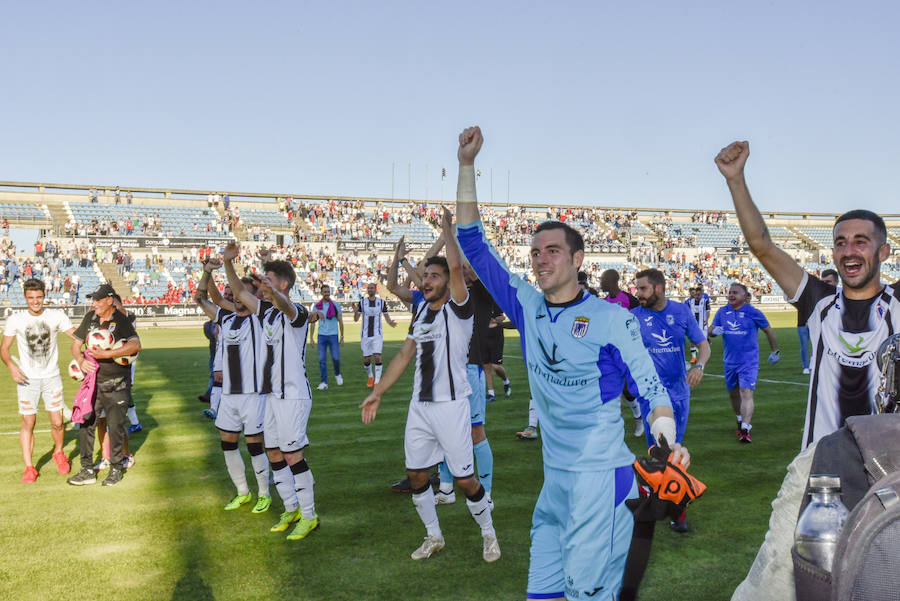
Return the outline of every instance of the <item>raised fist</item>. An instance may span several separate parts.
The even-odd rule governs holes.
[[[715,162],[723,176],[728,180],[742,176],[745,164],[749,156],[749,142],[745,141],[735,141],[721,150],[715,158]]]
[[[235,242],[231,242],[225,246],[223,256],[225,260],[232,261],[239,256],[240,249],[239,245]]]
[[[459,136],[459,142],[458,157],[460,165],[473,165],[475,158],[480,150],[484,141],[482,133],[479,126],[474,126],[465,129]]]
[[[448,207],[444,206],[442,208],[442,231],[445,232],[452,233],[453,223],[453,216],[451,212]]]
[[[405,256],[406,252],[405,245],[405,236],[401,236],[397,244],[395,251],[395,260],[398,264],[402,261]]]

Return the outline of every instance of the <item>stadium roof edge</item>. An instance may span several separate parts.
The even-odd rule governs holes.
[[[397,203],[415,202],[419,203],[440,204],[446,201],[419,199],[305,194],[301,193],[286,193],[238,192],[221,189],[193,189],[135,187],[118,185],[97,185],[33,182],[0,181],[0,192],[4,188],[34,189],[39,194],[47,189],[66,190],[82,190],[86,192],[92,189],[108,191],[114,190],[118,186],[121,190],[149,194],[159,194],[167,198],[176,195],[206,196],[210,194],[227,194],[234,200],[238,198],[259,198],[272,199],[289,196],[301,200],[327,201],[331,200]],[[665,215],[678,214],[710,213],[710,209],[686,208],[664,208],[569,204],[564,206],[551,203],[491,203],[482,201],[481,205],[495,207],[519,207],[542,210],[549,208],[557,208],[596,209],[606,211],[637,211],[642,214],[657,213]],[[763,216],[770,219],[785,218],[836,218],[840,213],[801,211],[770,211],[762,210]],[[883,218],[889,220],[900,219],[900,214],[882,214]],[[722,209],[729,214],[735,213],[730,209]]]

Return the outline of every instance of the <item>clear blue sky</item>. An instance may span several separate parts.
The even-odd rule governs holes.
[[[837,211],[863,206],[885,213],[900,213],[896,192],[900,55],[897,42],[900,8],[893,2],[642,2],[41,2],[5,2],[0,12],[0,179],[10,180],[390,197],[392,163],[396,165],[395,196],[425,198],[427,164],[430,199],[441,198],[440,168],[447,167],[444,198],[455,196],[456,135],[466,124],[481,124],[487,140],[477,165],[484,171],[478,195],[490,199],[489,172],[494,171],[494,199],[506,201],[508,171],[511,202],[714,208],[731,204],[712,159],[717,151],[733,139],[751,140],[750,185],[762,209]],[[408,164],[412,164],[412,187],[407,184]]]

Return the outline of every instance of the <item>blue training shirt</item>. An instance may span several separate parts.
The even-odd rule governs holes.
[[[706,338],[688,306],[679,302],[668,301],[662,312],[638,306],[630,311],[638,318],[644,345],[649,352],[661,381],[672,396],[684,397],[690,393],[686,380],[685,356],[684,341],[686,336],[692,343],[697,344]]]
[[[736,310],[727,305],[717,311],[712,323],[713,326],[721,326],[723,330],[722,334],[724,350],[723,363],[727,366],[736,366],[746,363],[758,365],[759,351],[757,329],[765,329],[770,325],[763,313],[749,304],[745,304]]]
[[[566,305],[550,305],[544,295],[521,278],[511,273],[484,236],[481,221],[457,227],[457,235],[461,248],[477,274],[497,303],[518,329],[536,411],[540,421],[544,464],[552,468],[571,471],[598,471],[632,464],[635,458],[624,442],[624,425],[618,400],[623,389],[626,375],[629,371],[641,395],[648,399],[652,408],[672,405],[642,342],[637,319],[626,310],[586,292]]]

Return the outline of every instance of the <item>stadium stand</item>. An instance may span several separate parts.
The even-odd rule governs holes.
[[[84,294],[106,279],[127,295],[130,304],[175,304],[189,302],[200,275],[203,257],[217,252],[231,236],[242,241],[242,264],[256,264],[256,251],[265,247],[273,258],[289,260],[295,267],[298,280],[291,297],[306,304],[316,301],[320,284],[329,283],[337,300],[350,301],[358,297],[367,282],[384,280],[395,242],[404,236],[414,262],[438,237],[440,206],[434,203],[367,198],[342,198],[156,189],[120,190],[117,197],[113,187],[98,187],[0,182],[0,305],[22,305],[21,283],[26,272],[39,274],[49,283],[48,303],[84,303]],[[657,266],[668,276],[670,296],[679,297],[700,282],[711,295],[722,295],[732,280],[742,280],[757,295],[776,302],[782,293],[750,255],[733,214],[727,212],[522,205],[482,205],[482,215],[488,235],[512,269],[531,282],[528,248],[533,230],[546,219],[560,219],[580,229],[586,242],[585,268],[594,287],[605,268],[622,272],[624,286],[629,286],[636,270]],[[831,215],[794,213],[767,216],[770,235],[815,274],[830,265]],[[10,228],[38,228],[46,247],[40,259],[27,248],[15,249],[9,239]],[[882,267],[888,280],[900,277],[900,260],[895,256]],[[900,221],[889,221],[889,235],[900,241]]]

